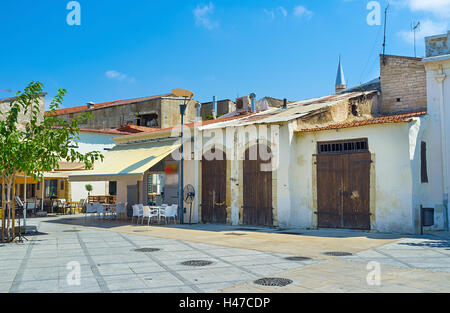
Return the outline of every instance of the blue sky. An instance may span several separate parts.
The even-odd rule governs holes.
[[[191,89],[199,101],[210,101],[213,96],[233,99],[254,92],[259,97],[269,96],[297,100],[333,93],[339,55],[341,54],[346,78],[351,86],[377,77],[383,33],[382,26],[368,25],[366,16],[372,11],[367,9],[368,0],[297,0],[293,1],[245,0],[180,1],[170,0],[79,0],[81,7],[81,26],[69,26],[66,20],[70,11],[66,8],[68,0],[16,0],[0,2],[0,33],[2,46],[0,50],[0,90],[20,90],[33,79],[43,82],[50,99],[60,87],[68,90],[64,107],[82,105],[90,101],[98,102],[147,96],[166,93],[175,88]],[[422,26],[418,36],[417,55],[424,55],[423,36],[446,32],[450,18],[450,0],[396,0],[391,2],[388,20],[387,54],[414,56],[410,29],[412,21],[421,21]],[[0,98],[9,97],[11,93],[0,91]],[[388,0],[379,0],[383,11]]]

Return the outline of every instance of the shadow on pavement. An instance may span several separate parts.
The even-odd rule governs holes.
[[[165,229],[171,229],[190,230],[221,233],[228,235],[233,232],[246,233],[257,233],[280,234],[298,236],[303,236],[327,238],[354,238],[363,237],[371,239],[395,239],[410,238],[411,236],[395,234],[377,233],[360,231],[333,229],[321,229],[317,230],[297,229],[284,229],[269,227],[235,226],[210,224],[193,224],[189,225],[171,224],[152,224],[149,228],[146,223],[142,225],[131,224],[131,220],[123,220],[103,219],[94,217],[74,216],[69,216],[65,217],[61,217],[45,221],[47,223],[51,223],[76,226],[89,227],[93,227],[102,229],[111,229],[126,226],[130,226],[139,227],[133,232],[149,232],[156,228]]]

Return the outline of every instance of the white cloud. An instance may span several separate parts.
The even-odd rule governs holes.
[[[305,7],[301,5],[299,5],[294,8],[294,15],[300,18],[312,19],[311,18],[314,14],[313,12],[309,10]]]
[[[432,13],[441,18],[450,18],[450,0],[403,0],[402,3],[408,7],[411,11],[416,12],[423,12]]]
[[[274,20],[276,16],[280,15],[287,18],[288,12],[284,7],[280,6],[274,9],[264,9],[264,13],[268,16],[270,20]]]
[[[126,74],[121,73],[115,70],[109,70],[105,72],[105,75],[108,79],[113,80],[123,81],[130,82],[130,83],[135,82],[135,79],[132,77],[130,77]]]
[[[218,22],[211,20],[211,16],[214,12],[214,8],[215,8],[212,2],[210,2],[209,5],[202,6],[202,8],[199,4],[197,7],[193,12],[197,26],[201,26],[211,30],[219,26]]]
[[[421,22],[419,31],[416,34],[416,43],[421,46],[423,45],[425,37],[439,34],[446,33],[449,26],[447,22],[435,22],[431,20],[427,19],[422,21]],[[411,30],[405,31],[406,30],[398,32],[398,35],[406,42],[410,44],[414,44],[414,34]]]

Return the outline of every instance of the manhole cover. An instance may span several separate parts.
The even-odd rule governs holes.
[[[80,230],[66,230],[62,232],[66,233],[73,233],[80,232]]]
[[[139,233],[150,232],[150,230],[136,230],[132,232]]]
[[[161,249],[155,248],[142,248],[140,249],[135,249],[134,251],[138,252],[142,252],[147,253],[161,251]]]
[[[206,266],[213,264],[214,263],[210,261],[200,260],[189,260],[191,261],[186,261],[181,263],[182,265],[189,266],[199,267]]]
[[[293,283],[293,281],[289,279],[281,278],[264,278],[254,281],[255,284],[264,286],[273,287],[284,287]]]
[[[351,256],[354,254],[347,252],[336,251],[334,252],[327,252],[323,253],[324,255],[331,256]]]
[[[244,236],[247,234],[233,233],[226,233],[225,236]]]
[[[286,257],[285,260],[292,261],[303,261],[312,260],[311,258],[307,257]]]

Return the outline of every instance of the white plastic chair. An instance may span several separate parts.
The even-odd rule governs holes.
[[[88,203],[86,203],[86,211],[85,216],[86,218],[88,214],[95,214],[97,213],[96,209],[92,204]]]
[[[177,213],[178,205],[173,205],[165,208],[162,216],[164,216],[166,224],[167,224],[169,220],[170,222],[170,218],[173,218],[174,220],[175,225],[176,223]]]
[[[102,213],[104,218],[106,214],[106,211],[104,207],[99,202],[95,202],[93,205],[99,217],[101,217],[101,215]]]
[[[151,219],[154,217],[159,218],[159,215],[157,211],[158,210],[152,209],[148,206],[143,206],[143,213],[142,224],[144,223],[144,219],[147,218],[148,220],[148,226],[150,226]]]
[[[119,202],[117,203],[116,204],[114,212],[116,219],[121,217],[124,212],[124,204]]]
[[[132,206],[133,210],[132,222],[133,224],[133,218],[136,217],[137,219],[137,225],[139,222],[139,218],[143,218],[143,205],[137,204]]]

